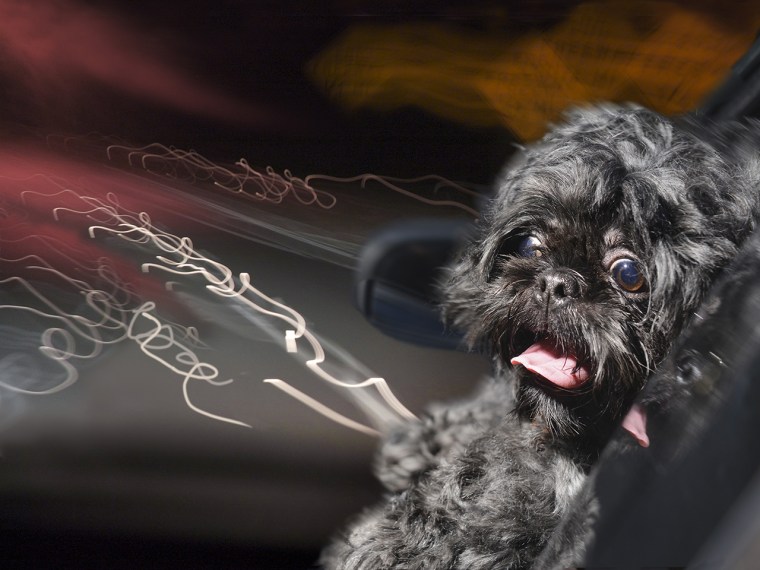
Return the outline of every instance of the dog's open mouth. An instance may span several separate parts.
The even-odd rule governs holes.
[[[523,346],[530,344],[510,360],[511,365],[521,365],[531,373],[540,377],[550,384],[566,390],[571,390],[587,384],[591,377],[591,371],[587,365],[579,361],[574,353],[559,349],[556,342],[547,338],[533,338],[532,345],[528,339],[531,335],[525,331],[521,331],[520,339]],[[623,419],[622,426],[642,447],[648,447],[650,443],[647,431],[647,423],[646,410],[635,403]]]
[[[540,376],[556,386],[566,389],[576,388],[586,383],[590,377],[590,370],[584,365],[579,363],[576,357],[572,353],[559,351],[552,342],[545,340],[539,340],[518,355],[514,357],[510,361],[512,365],[520,364],[531,372]]]

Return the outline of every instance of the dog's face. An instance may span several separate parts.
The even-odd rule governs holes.
[[[518,412],[544,425],[555,434],[563,437],[605,435],[619,420],[701,300],[717,271],[735,255],[737,245],[752,227],[751,194],[738,167],[707,143],[644,108],[606,108],[578,111],[534,148],[527,151],[501,182],[490,209],[481,219],[481,234],[452,269],[445,291],[445,312],[454,325],[467,331],[471,342],[486,344],[501,370],[514,367]]]

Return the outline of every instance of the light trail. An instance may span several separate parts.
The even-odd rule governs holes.
[[[37,161],[33,152],[23,154],[19,163],[8,149],[0,151],[0,215],[6,222],[0,230],[0,254],[9,279],[0,282],[0,286],[20,286],[33,302],[28,306],[5,304],[0,311],[31,314],[42,324],[38,352],[54,370],[47,384],[15,385],[2,375],[0,387],[20,393],[47,394],[62,390],[78,379],[78,364],[101,356],[106,347],[131,342],[150,361],[180,379],[185,403],[191,410],[214,420],[250,427],[247,422],[213,413],[192,400],[193,386],[201,382],[221,388],[233,382],[213,362],[199,358],[197,348],[209,348],[188,320],[193,318],[193,301],[207,296],[206,312],[224,307],[265,333],[321,382],[338,389],[365,419],[360,421],[338,413],[276,376],[263,380],[330,419],[365,434],[375,435],[415,415],[399,402],[384,379],[365,368],[338,345],[313,332],[300,312],[256,287],[249,272],[233,272],[229,266],[198,251],[189,235],[228,232],[250,240],[250,227],[262,227],[293,242],[289,249],[314,242],[351,258],[356,250],[325,232],[313,214],[308,226],[289,219],[300,210],[318,212],[333,209],[342,197],[372,185],[423,203],[466,211],[476,192],[467,187],[437,176],[404,179],[367,174],[343,179],[315,173],[300,179],[286,170],[281,176],[272,169],[255,170],[243,159],[231,167],[218,165],[194,151],[184,151],[156,144],[138,148],[93,134],[83,140],[88,153],[107,144],[106,156],[117,168],[89,167],[54,154]],[[251,203],[280,204],[290,201],[287,217],[273,218],[268,208],[247,210],[227,205],[208,192],[214,188]],[[45,282],[66,290],[66,303],[57,303],[57,294],[34,285]],[[80,138],[52,138],[71,150],[80,144]],[[22,362],[12,353],[0,361],[8,370]],[[241,325],[237,333],[244,338],[252,336]],[[178,228],[187,235],[170,233],[162,228]],[[187,284],[193,292],[178,295]],[[71,302],[73,292],[84,304]],[[127,256],[140,255],[140,262],[129,260]],[[429,198],[439,193],[447,195],[439,199]],[[200,282],[202,293],[194,292]]]
[[[356,389],[375,387],[388,406],[402,418],[408,419],[416,417],[397,400],[384,379],[375,377],[359,382],[346,382],[327,372],[323,367],[326,357],[324,349],[317,336],[306,327],[304,317],[292,308],[274,299],[252,285],[249,273],[242,272],[235,278],[233,272],[226,266],[196,251],[191,240],[161,231],[151,225],[149,216],[141,212],[135,216],[118,212],[113,206],[101,204],[102,211],[112,216],[110,225],[90,225],[89,232],[91,238],[102,232],[113,235],[136,244],[150,243],[166,255],[161,254],[154,257],[159,263],[144,263],[141,268],[146,272],[156,270],[179,276],[201,276],[207,281],[206,289],[220,297],[234,300],[261,314],[283,321],[288,327],[282,337],[288,352],[298,352],[297,339],[304,339],[313,358],[308,359],[305,364],[317,376],[328,383],[341,388]],[[311,406],[314,400],[300,397],[299,399],[321,413],[327,408],[323,405]],[[278,379],[268,379],[269,383],[281,388],[288,384]],[[213,380],[217,375],[195,377],[196,379]],[[355,422],[340,421],[345,425],[359,425]],[[295,389],[284,389],[292,395],[296,393]],[[329,417],[334,419],[340,415],[333,412]],[[79,214],[90,213],[92,210],[83,210]],[[89,198],[85,201],[90,205],[94,199]],[[364,427],[365,433],[372,428]]]
[[[411,178],[401,178],[368,173],[350,177],[338,177],[321,174],[311,174],[303,178],[298,177],[286,168],[281,175],[270,166],[260,169],[253,168],[245,158],[241,158],[230,167],[219,165],[193,150],[185,150],[155,143],[141,147],[134,147],[123,144],[110,144],[107,149],[107,158],[112,161],[124,156],[128,165],[162,176],[184,180],[194,183],[209,183],[230,193],[243,196],[248,199],[279,204],[289,196],[300,204],[328,210],[335,206],[338,199],[334,194],[316,184],[326,184],[355,188],[358,181],[360,188],[365,188],[370,183],[376,183],[386,189],[431,206],[456,208],[476,218],[479,212],[465,203],[481,195],[466,185],[435,175],[430,175]],[[460,196],[460,200],[431,198],[411,189],[415,185],[425,188],[434,195],[444,191]]]

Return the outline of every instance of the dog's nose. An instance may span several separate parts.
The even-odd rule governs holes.
[[[551,270],[543,273],[538,277],[537,286],[537,295],[541,301],[545,303],[578,298],[582,293],[582,284],[577,274],[568,270]]]

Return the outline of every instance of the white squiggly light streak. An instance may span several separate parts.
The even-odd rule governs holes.
[[[186,403],[192,410],[209,418],[232,424],[250,428],[251,426],[241,421],[213,414],[194,405],[189,395],[188,388],[190,380],[201,380],[216,386],[222,386],[232,383],[232,379],[222,381],[216,380],[220,371],[213,365],[200,361],[194,352],[175,339],[173,328],[161,323],[159,319],[149,312],[156,308],[153,302],[147,302],[135,312],[134,317],[130,320],[126,336],[136,341],[141,350],[148,356],[176,374],[184,377],[182,385],[183,395]],[[154,328],[139,334],[135,332],[136,321],[141,317],[148,320]],[[184,370],[166,358],[161,356],[171,349],[177,349],[174,359],[178,364],[188,368]]]
[[[126,310],[109,294],[101,290],[90,289],[88,284],[80,280],[73,280],[61,272],[48,267],[30,265],[26,268],[45,271],[76,285],[77,289],[84,293],[87,306],[100,318],[96,319],[70,314],[52,301],[26,280],[15,276],[4,280],[0,280],[0,284],[19,283],[46,307],[48,311],[22,305],[0,305],[0,309],[22,311],[62,323],[62,325],[45,329],[41,336],[40,352],[51,360],[56,362],[65,370],[65,378],[54,386],[43,390],[30,390],[0,381],[0,386],[13,392],[28,395],[50,395],[71,386],[78,378],[77,368],[70,363],[71,359],[91,359],[100,355],[103,346],[118,343],[126,339],[134,340],[143,353],[166,368],[183,377],[183,395],[188,406],[196,412],[213,419],[245,427],[252,427],[243,422],[208,412],[193,404],[188,392],[188,385],[191,380],[201,380],[216,386],[228,385],[232,380],[216,381],[219,371],[213,365],[200,361],[195,353],[176,338],[177,326],[163,323],[151,313],[155,308],[155,303],[147,302],[132,310]],[[92,347],[89,352],[79,352],[76,337],[90,342]],[[197,331],[191,328],[185,332],[185,338],[191,341],[197,337]],[[139,324],[145,325],[147,320],[148,330],[137,331]],[[173,361],[166,357],[169,350],[174,350]],[[103,332],[116,333],[111,339],[104,336]],[[55,338],[63,341],[63,346],[55,342]]]
[[[463,202],[449,199],[435,199],[426,197],[401,185],[408,185],[432,183],[434,193],[444,189],[472,198],[481,195],[464,185],[436,175],[429,175],[406,179],[369,173],[345,178],[318,174],[309,175],[304,178],[297,177],[286,168],[281,175],[268,165],[262,172],[252,167],[246,159],[242,158],[235,163],[236,170],[219,165],[193,150],[185,150],[155,143],[140,147],[133,147],[123,144],[112,144],[107,149],[108,160],[114,160],[119,153],[125,154],[128,164],[133,167],[139,166],[145,170],[160,175],[179,178],[186,177],[192,182],[208,182],[227,191],[253,199],[279,204],[289,195],[304,205],[314,205],[323,209],[331,209],[337,204],[336,195],[314,185],[318,182],[329,182],[333,184],[349,184],[360,182],[362,189],[370,182],[375,182],[392,191],[429,205],[450,207],[459,209],[477,218],[478,212]]]
[[[202,276],[207,282],[206,289],[219,297],[233,299],[261,314],[283,321],[289,328],[285,335],[286,349],[297,349],[297,339],[305,339],[314,357],[304,363],[318,377],[335,386],[351,389],[360,389],[374,386],[383,399],[400,417],[408,419],[415,418],[414,414],[401,404],[392,392],[384,379],[375,377],[361,382],[348,382],[341,380],[324,370],[325,352],[319,340],[306,326],[304,317],[292,308],[270,297],[252,285],[249,273],[241,272],[236,280],[228,267],[197,252],[189,238],[181,237],[161,231],[152,226],[146,213],[139,213],[135,216],[118,212],[115,207],[103,204],[103,210],[113,217],[109,225],[91,225],[88,230],[91,237],[103,232],[137,244],[151,243],[165,254],[154,256],[158,263],[144,263],[141,268],[146,272],[153,270],[184,276]],[[320,413],[324,413],[325,405],[312,406],[313,400],[299,396],[299,399]],[[211,381],[212,377],[186,372],[185,388],[190,377]],[[268,379],[271,384],[281,388],[287,384],[278,379]],[[351,425],[356,423],[344,417],[339,423]],[[365,426],[364,433],[377,433],[371,428]],[[334,412],[329,417],[335,419],[340,415]],[[296,389],[287,389],[291,395],[296,393]]]
[[[138,246],[144,252],[159,251],[152,261],[140,265],[143,272],[205,279],[205,289],[215,297],[231,302],[245,314],[257,316],[279,324],[266,332],[279,338],[287,352],[299,358],[312,373],[327,383],[357,395],[352,399],[375,424],[385,428],[392,422],[415,417],[397,400],[384,379],[368,374],[348,382],[340,377],[347,371],[333,365],[327,367],[323,340],[307,328],[305,318],[292,308],[255,288],[248,273],[235,274],[226,266],[197,252],[189,238],[177,236],[155,228],[148,213],[125,208],[114,193],[101,193],[99,199],[59,178],[37,173],[25,180],[43,181],[57,189],[51,192],[24,189],[17,195],[23,205],[30,201],[34,213],[57,202],[50,210],[56,222],[73,220],[74,227],[86,227],[91,238],[105,234]],[[93,259],[93,249],[78,251],[75,239],[65,243],[44,235],[31,235],[15,240],[22,231],[13,231],[14,240],[2,239],[6,243],[40,239],[44,249],[53,249],[61,259],[67,259],[85,276],[89,274],[99,287],[92,286],[87,277],[75,279],[39,259],[28,258],[23,269],[53,276],[84,296],[88,316],[68,313],[25,280],[16,278],[39,303],[39,308],[1,304],[0,309],[25,311],[56,323],[42,332],[40,352],[63,369],[63,379],[54,386],[34,391],[1,382],[0,386],[23,393],[45,394],[59,391],[77,380],[76,360],[95,358],[104,346],[130,340],[153,361],[181,378],[183,395],[188,408],[209,418],[248,427],[245,423],[208,412],[193,404],[189,389],[192,379],[221,387],[233,381],[220,379],[220,369],[198,358],[192,348],[202,344],[194,327],[183,327],[159,317],[154,302],[143,302],[106,259]],[[376,183],[422,202],[468,210],[466,205],[455,201],[428,199],[402,187],[404,183],[435,183],[434,192],[443,187],[466,194],[471,191],[445,179],[433,176],[407,180],[371,175],[341,179],[317,174],[300,179],[286,169],[281,176],[269,167],[259,172],[242,159],[232,168],[221,167],[195,152],[154,145],[136,149],[120,143],[108,147],[109,159],[126,153],[128,164],[159,174],[212,183],[223,190],[253,199],[279,203],[289,195],[302,204],[328,209],[336,205],[336,196],[315,186],[321,183]],[[340,414],[279,379],[265,379],[266,383],[274,386],[338,423],[375,436],[379,431]],[[379,410],[375,405],[377,397],[364,398],[362,389],[374,388],[387,407]],[[339,357],[352,376],[364,369],[345,355]],[[166,288],[171,291],[180,281],[166,279]],[[327,345],[333,356],[341,353],[339,347]],[[13,224],[24,220],[14,212]],[[23,183],[25,179],[13,179],[14,184]]]

